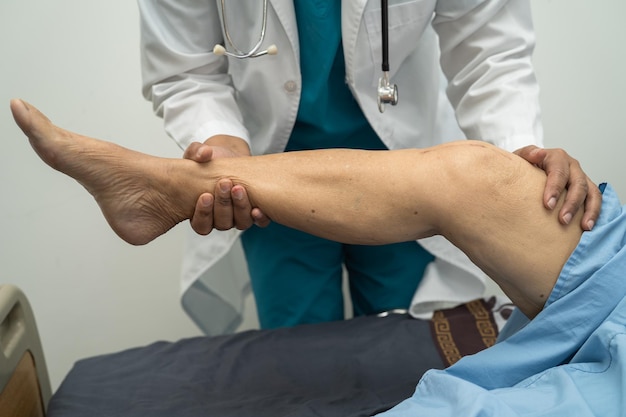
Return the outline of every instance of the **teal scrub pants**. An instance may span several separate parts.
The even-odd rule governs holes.
[[[344,305],[342,285],[342,264],[346,267],[354,316],[373,314],[398,308],[408,308],[426,267],[435,258],[415,241],[379,246],[347,245],[316,237],[272,222],[267,228],[252,227],[243,233],[242,240],[257,306],[260,325],[265,329],[344,319]]]

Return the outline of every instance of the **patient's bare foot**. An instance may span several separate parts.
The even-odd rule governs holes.
[[[109,224],[122,239],[134,245],[146,244],[193,214],[193,209],[197,196],[189,194],[176,181],[176,175],[189,166],[189,161],[159,158],[132,151],[114,144],[90,138],[69,132],[54,125],[41,113],[31,105],[16,99],[11,101],[11,108],[15,121],[28,137],[31,145],[44,162],[53,168],[70,176],[83,185],[95,198]],[[182,210],[185,206],[190,210]]]

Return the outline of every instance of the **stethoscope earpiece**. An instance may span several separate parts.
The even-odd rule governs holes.
[[[222,56],[226,54],[226,50],[225,47],[219,44],[216,44],[213,49],[213,52],[215,55]]]

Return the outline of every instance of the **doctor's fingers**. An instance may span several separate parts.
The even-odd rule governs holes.
[[[585,179],[574,180],[567,188],[564,204],[559,214],[559,218],[563,219],[563,222],[567,224],[578,210],[583,209],[583,216],[581,220],[581,229],[588,231],[592,230],[599,216],[601,207],[602,199],[601,193],[598,187],[585,175]]]
[[[216,187],[216,199],[212,194],[206,193],[201,195],[197,201],[193,216],[190,220],[191,226],[194,231],[201,235],[208,235],[214,228],[220,230],[227,230],[234,227],[240,230],[245,230],[256,224],[261,227],[265,227],[270,223],[270,219],[262,213],[260,209],[251,207],[245,188],[240,186],[232,186],[231,180],[222,180]]]
[[[601,204],[601,196],[598,188],[585,173],[577,160],[571,157],[563,149],[546,149],[545,157],[541,165],[548,175],[544,197],[548,202],[548,207],[552,208],[561,193],[565,191],[565,200],[559,214],[559,218],[563,224],[568,224],[580,209],[584,212],[581,222],[582,230],[591,230],[599,215]]]
[[[598,186],[589,179],[589,189],[585,203],[585,211],[583,217],[581,221],[581,227],[585,230],[592,230],[600,214],[602,202],[602,194]]]
[[[214,196],[208,193],[204,193],[198,198],[193,216],[190,220],[191,228],[197,233],[201,235],[208,235],[213,229],[213,214]]]
[[[234,185],[231,191],[231,195],[233,203],[233,208],[234,226],[240,230],[246,230],[252,226],[255,220],[252,216],[252,207],[244,187],[240,185]]]
[[[251,212],[251,215],[253,219],[255,225],[262,228],[266,227],[271,223],[271,219],[262,212],[261,209],[257,208],[253,208]]]
[[[213,225],[216,230],[228,230],[232,228],[234,224],[233,209],[233,201],[231,193],[233,186],[232,181],[228,179],[223,179],[218,181],[215,187],[215,200],[213,209],[214,213]]]
[[[198,142],[193,142],[184,150],[183,158],[188,159],[201,163],[208,162],[212,159],[213,153],[213,148],[202,143]]]
[[[545,206],[550,209],[554,208],[561,194],[566,191],[565,202],[559,213],[559,218],[562,224],[568,224],[580,209],[585,209],[581,221],[581,227],[585,230],[591,230],[596,222],[600,212],[601,202],[601,195],[598,188],[583,171],[578,161],[571,157],[564,149],[545,149],[530,145],[515,151],[514,153],[544,170],[548,176],[543,198]]]

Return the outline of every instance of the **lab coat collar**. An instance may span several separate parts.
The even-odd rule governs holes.
[[[343,44],[346,73],[350,79],[354,77],[351,76],[354,66],[354,58],[356,51],[357,39],[360,26],[362,22],[362,17],[368,0],[351,0],[351,1],[342,1],[342,40]]]
[[[294,5],[292,0],[269,0],[269,4],[276,14],[292,46],[297,62],[300,60],[300,52],[298,31]],[[268,23],[268,29],[270,26]]]

